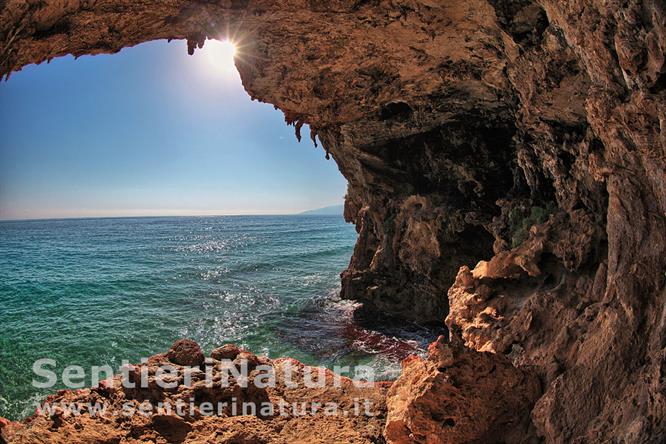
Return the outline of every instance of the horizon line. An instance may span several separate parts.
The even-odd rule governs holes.
[[[194,218],[217,217],[254,217],[289,216],[340,216],[336,214],[312,214],[311,211],[335,206],[339,205],[328,205],[330,206],[321,207],[311,210],[306,210],[289,213],[227,213],[193,214],[166,214],[144,215],[129,215],[69,216],[39,217],[17,218],[4,218],[0,217],[0,222],[17,222],[40,221],[86,220],[101,219],[128,219],[151,218]]]

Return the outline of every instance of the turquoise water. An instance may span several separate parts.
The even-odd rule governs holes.
[[[33,361],[42,358],[56,359],[58,375],[66,365],[110,365],[116,370],[123,359],[134,362],[167,349],[177,338],[194,338],[206,351],[230,341],[271,357],[292,356],[307,363],[325,366],[362,364],[374,366],[379,379],[396,377],[400,360],[407,351],[420,351],[430,337],[416,327],[376,333],[353,324],[351,303],[338,300],[339,273],[347,267],[356,237],[355,228],[336,216],[237,216],[233,217],[130,218],[0,222],[0,416],[16,419],[32,414],[35,403],[47,393],[31,385]]]

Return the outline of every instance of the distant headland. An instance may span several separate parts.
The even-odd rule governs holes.
[[[338,205],[336,205],[305,211],[298,214],[300,215],[337,215],[342,216],[344,211],[344,207],[343,203]]]

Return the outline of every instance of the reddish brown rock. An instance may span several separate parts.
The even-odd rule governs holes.
[[[11,441],[13,436],[16,432],[22,428],[22,424],[14,422],[0,416],[0,443],[3,444]]]
[[[199,345],[195,341],[188,339],[182,339],[175,342],[167,353],[167,358],[172,362],[179,365],[195,367],[203,364],[205,357]]]
[[[229,443],[240,442],[285,443],[298,442],[337,442],[370,444],[381,441],[386,412],[385,397],[388,386],[382,383],[372,387],[357,387],[347,377],[339,377],[341,383],[336,386],[338,377],[329,370],[322,369],[325,384],[312,389],[305,385],[305,372],[311,370],[315,376],[321,372],[292,359],[275,360],[261,359],[244,350],[244,357],[250,361],[260,361],[274,369],[276,384],[261,388],[254,383],[254,372],[246,385],[232,376],[227,384],[221,384],[222,367],[212,368],[213,384],[206,384],[203,371],[190,368],[192,385],[186,385],[183,373],[165,382],[175,382],[175,388],[165,388],[157,382],[165,377],[157,373],[160,366],[174,364],[163,354],[152,356],[147,363],[135,366],[138,373],[147,375],[148,387],[124,388],[119,374],[99,388],[72,391],[63,390],[45,399],[53,409],[39,411],[22,424],[0,421],[0,436],[12,443],[59,442],[76,443],[143,442],[203,444],[213,442]],[[358,400],[367,400],[371,406],[370,416],[360,409],[356,414],[354,408]],[[324,405],[335,402],[340,412],[332,415],[324,410]],[[102,409],[91,410],[89,406],[104,406],[104,415],[98,414]],[[178,412],[177,407],[179,401],[189,406]],[[267,405],[273,407],[271,415],[262,409]],[[73,414],[71,406],[78,407],[80,414]]]
[[[211,357],[217,360],[233,360],[240,354],[242,350],[238,347],[232,344],[225,344],[224,346],[214,349],[211,353]]]

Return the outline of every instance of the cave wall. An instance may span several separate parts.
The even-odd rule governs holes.
[[[192,52],[209,38],[233,37],[241,47],[237,65],[249,96],[278,106],[298,132],[307,123],[349,182],[344,217],[356,224],[359,238],[348,268],[342,275],[342,296],[364,303],[360,315],[371,320],[387,315],[428,323],[446,321],[460,365],[428,365],[442,358],[435,352],[420,365],[408,364],[393,393],[411,393],[421,371],[440,381],[422,390],[428,401],[402,396],[389,400],[391,441],[420,441],[418,430],[429,420],[441,443],[489,437],[517,441],[510,424],[521,424],[521,439],[542,438],[548,442],[591,441],[661,442],[666,439],[666,274],[666,7],[661,0],[448,0],[341,0],[325,2],[310,0],[128,1],[0,1],[0,73],[7,75],[27,64],[65,55],[108,53],[153,39],[187,39]],[[447,373],[476,361],[496,360],[507,380],[532,381],[523,372],[539,379],[539,393],[511,404],[514,418],[493,417],[462,433],[457,419],[416,413],[451,405],[454,392],[466,399],[482,387],[474,384],[453,390]],[[459,406],[460,418],[476,415],[475,402]],[[513,390],[526,388],[517,381]]]

